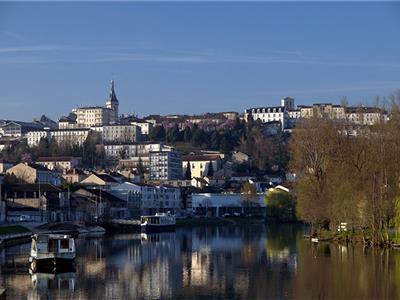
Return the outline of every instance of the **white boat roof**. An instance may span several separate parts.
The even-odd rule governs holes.
[[[37,239],[43,240],[58,239],[68,239],[72,238],[72,236],[68,234],[54,234],[39,233],[34,235],[34,237]]]

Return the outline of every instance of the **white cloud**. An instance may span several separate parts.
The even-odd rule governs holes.
[[[10,47],[6,47],[0,48],[0,53],[7,53],[26,52],[34,52],[53,51],[60,50],[60,47],[53,45],[37,45],[35,46],[22,46]]]

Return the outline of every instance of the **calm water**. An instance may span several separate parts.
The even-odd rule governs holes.
[[[101,238],[81,238],[77,240],[78,253],[75,272],[60,274],[29,274],[26,262],[29,248],[27,244],[2,250],[0,257],[1,267],[0,286],[7,287],[7,296],[11,299],[45,299],[49,298],[90,299],[129,299],[190,298],[194,299],[217,298],[242,299],[291,298],[315,298],[322,299],[341,298],[400,299],[400,251],[384,251],[325,244],[313,245],[302,239],[303,229],[295,226],[266,227],[262,225],[237,227],[201,227],[190,229],[179,229],[175,232],[143,236],[136,234],[108,236]]]

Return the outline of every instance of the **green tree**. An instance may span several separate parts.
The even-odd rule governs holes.
[[[188,180],[192,179],[191,168],[190,161],[188,161],[186,166],[185,175],[185,179]]]
[[[196,129],[198,130],[194,131],[192,138],[192,144],[195,146],[201,146],[206,143],[207,143],[206,139],[206,135],[204,130],[202,129]]]
[[[164,142],[166,139],[166,132],[164,126],[160,125],[153,127],[149,135],[149,137],[151,141]]]
[[[234,146],[232,142],[231,136],[230,136],[229,132],[224,132],[221,139],[220,144],[220,150],[224,153],[228,154],[229,153],[233,150]]]
[[[289,192],[284,191],[280,189],[275,188],[267,191],[264,198],[264,201],[266,205],[266,216],[268,220],[275,221],[292,221],[296,220],[295,211],[295,204],[293,199]]]
[[[211,134],[210,139],[210,148],[213,150],[219,150],[220,148],[220,139],[218,131],[214,130]]]
[[[214,176],[214,170],[213,165],[211,160],[208,165],[207,176],[211,178]]]
[[[186,126],[183,133],[183,138],[185,142],[190,142],[192,137],[192,131],[190,127],[191,126]]]
[[[37,147],[36,152],[36,156],[38,157],[42,156],[46,157],[49,156],[50,152],[50,144],[48,138],[44,137],[45,138],[41,138]]]
[[[177,142],[181,140],[181,134],[179,128],[177,124],[174,124],[174,126],[168,130],[167,137],[167,141],[173,143]]]

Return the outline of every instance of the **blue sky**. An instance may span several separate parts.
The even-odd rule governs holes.
[[[76,105],[103,104],[107,95],[110,80],[114,79],[121,112],[140,114],[199,113],[210,111],[242,111],[248,107],[278,104],[281,97],[292,95],[298,105],[324,101],[337,102],[345,95],[351,103],[371,102],[375,95],[386,96],[400,87],[400,2],[377,3],[258,2],[248,3],[225,2],[183,3],[8,3],[0,2],[0,118],[28,120],[43,113],[55,119],[66,114]]]

